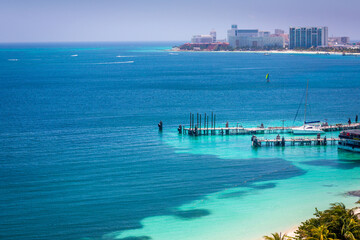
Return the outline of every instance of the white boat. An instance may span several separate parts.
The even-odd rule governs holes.
[[[305,122],[303,126],[297,127],[292,128],[292,130],[294,135],[304,135],[321,134],[325,132],[321,130],[321,122],[319,121],[314,121],[312,122]]]
[[[319,121],[306,122],[306,110],[308,94],[308,85],[309,81],[307,82],[306,95],[305,101],[304,120],[304,125],[299,127],[293,127],[292,130],[293,134],[296,135],[306,135],[321,134],[325,132],[321,130],[321,122]]]
[[[356,152],[360,153],[360,130],[345,130],[347,131],[342,131],[339,136],[340,139],[338,144],[338,148],[341,149],[349,151]]]

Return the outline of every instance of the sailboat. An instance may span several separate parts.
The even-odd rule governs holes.
[[[309,81],[307,82],[306,95],[305,101],[304,120],[304,125],[299,127],[296,127],[292,128],[293,134],[298,135],[303,135],[320,134],[324,133],[321,129],[321,122],[319,121],[315,121],[307,122],[306,119],[306,112],[308,93],[308,89]]]
[[[269,77],[269,73],[267,73],[266,76],[267,83],[271,82],[270,81]]]

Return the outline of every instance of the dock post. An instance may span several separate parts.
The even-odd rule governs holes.
[[[199,114],[197,112],[197,118],[196,127],[198,127],[199,119]]]
[[[192,128],[193,130],[195,126],[194,119],[194,114],[192,114]]]
[[[189,129],[191,129],[192,123],[191,124],[192,120],[192,113],[190,111],[190,123],[189,121],[190,125],[189,123]]]
[[[206,135],[206,112],[204,115],[204,127],[203,130],[204,128],[203,132],[204,130],[204,135]]]
[[[199,114],[200,116],[199,127],[200,125],[200,132],[199,130],[200,134],[201,136],[201,126],[202,128],[201,124],[202,126],[201,121],[201,114]]]
[[[214,131],[216,127],[215,128],[216,122],[216,113],[214,116]]]
[[[213,130],[212,132],[213,124],[213,111],[211,114],[211,131],[210,129],[211,135],[213,135]]]
[[[207,116],[207,136],[209,133],[208,129],[209,125],[209,116]]]
[[[252,146],[255,147],[260,147],[261,146],[261,142],[258,142],[258,141],[257,137],[253,135],[251,139],[252,143]]]
[[[162,131],[163,129],[163,124],[161,120],[158,125],[159,131]]]
[[[179,134],[182,134],[182,125],[179,125],[178,130]]]

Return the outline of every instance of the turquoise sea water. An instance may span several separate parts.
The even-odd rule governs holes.
[[[308,120],[326,120],[330,123],[346,122],[360,112],[360,57],[342,56],[273,54],[269,56],[253,53],[211,53],[181,52],[176,55],[164,51],[177,43],[71,43],[65,44],[26,44],[0,45],[0,239],[172,239],[222,239],[251,240],[276,231],[284,231],[312,216],[315,207],[322,209],[329,207],[329,203],[342,201],[352,208],[357,198],[344,195],[347,191],[360,189],[360,156],[338,150],[336,146],[277,147],[256,149],[251,148],[250,136],[204,136],[196,138],[177,134],[176,128],[181,124],[188,125],[188,112],[217,113],[217,126],[224,126],[227,120],[232,127],[238,123],[246,127],[278,125],[291,125],[309,79]],[[157,124],[161,119],[164,123],[164,132],[158,133]],[[301,125],[303,110],[302,106],[295,124]],[[270,74],[271,83],[265,84],[266,72]],[[337,137],[338,131],[326,135]],[[258,136],[273,138],[276,135]]]

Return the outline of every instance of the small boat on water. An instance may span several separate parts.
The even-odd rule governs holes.
[[[360,130],[345,130],[347,131],[342,131],[339,136],[340,139],[338,143],[338,148],[341,149],[349,151],[356,152],[360,153]]]
[[[267,83],[271,82],[270,81],[269,77],[269,73],[267,73],[265,78]]]
[[[325,132],[321,130],[321,127],[322,125],[320,121],[316,121],[306,122],[306,110],[308,94],[308,87],[309,81],[307,82],[306,95],[305,101],[304,118],[304,125],[299,127],[294,127],[293,126],[292,131],[294,135],[306,135],[321,134]]]

